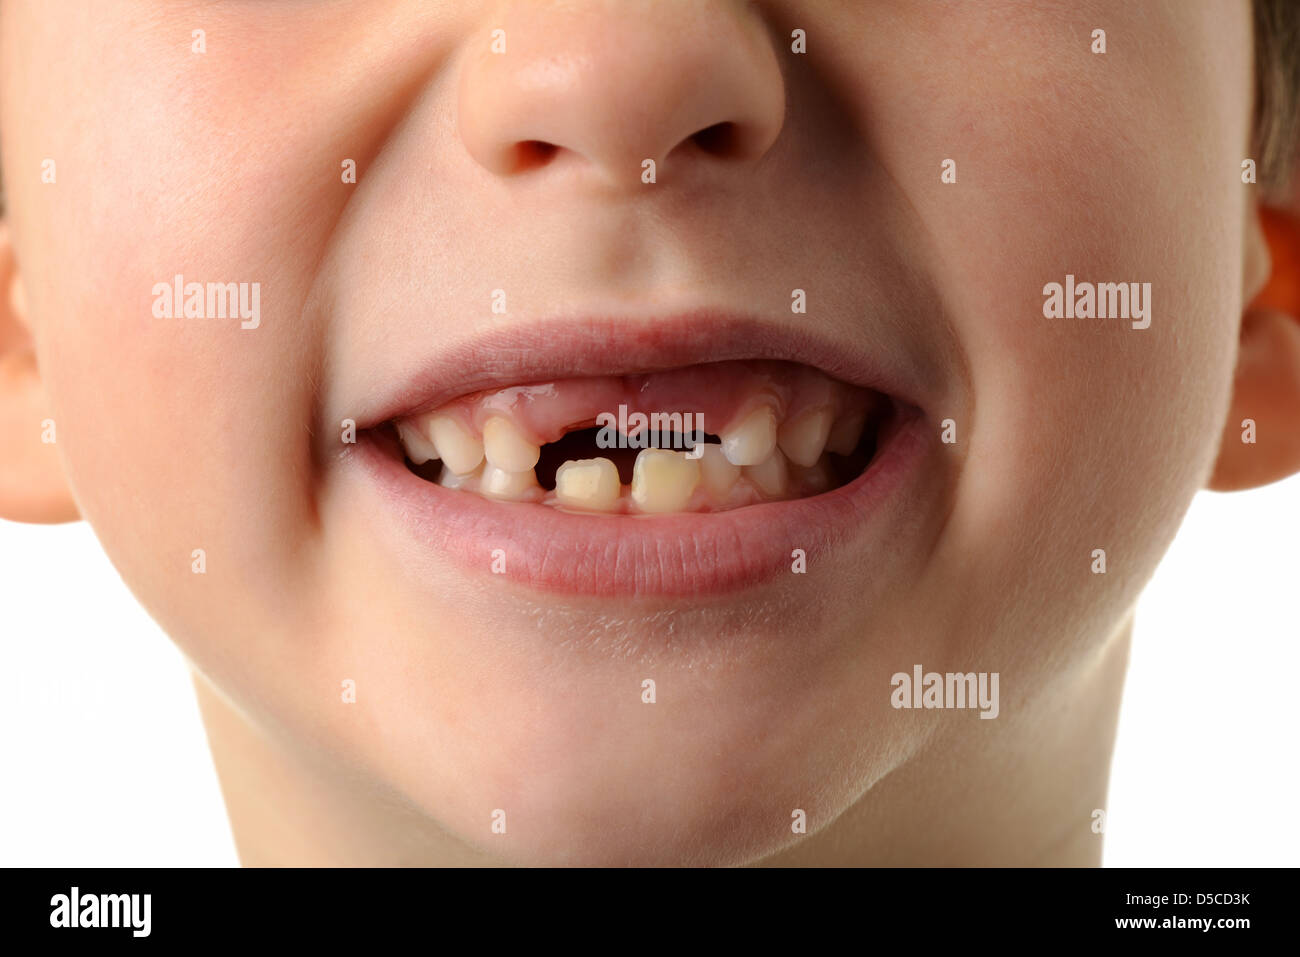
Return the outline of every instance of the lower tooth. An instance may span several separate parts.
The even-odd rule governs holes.
[[[640,452],[635,460],[631,490],[632,501],[641,512],[658,513],[684,510],[700,480],[700,465],[698,460],[688,459],[684,453],[657,449],[645,449]]]
[[[447,467],[443,467],[439,476],[438,484],[444,487],[455,489],[467,487],[476,488],[476,480],[480,477],[481,469],[477,469],[465,474],[459,474]]]
[[[784,495],[788,484],[788,471],[785,458],[779,449],[774,449],[770,457],[758,464],[745,467],[743,471],[746,478],[765,496],[776,497]]]
[[[616,466],[606,457],[593,459],[566,461],[557,469],[555,491],[557,500],[563,505],[597,511],[611,511],[617,507],[621,492],[620,480]]]
[[[710,444],[703,446],[700,462],[703,484],[711,496],[720,500],[726,498],[741,475],[741,467],[733,464],[727,460],[720,446]]]
[[[803,495],[816,495],[829,490],[833,484],[831,472],[825,456],[814,465],[809,467],[791,468],[791,479]]]
[[[489,464],[484,465],[479,485],[479,493],[493,498],[516,501],[539,497],[538,492],[540,488],[534,471],[508,472]]]

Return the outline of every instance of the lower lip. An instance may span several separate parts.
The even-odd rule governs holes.
[[[709,596],[758,586],[791,573],[794,549],[803,549],[809,567],[837,551],[871,538],[892,550],[899,544],[892,532],[906,515],[901,491],[912,485],[932,445],[922,414],[905,415],[881,440],[876,454],[863,474],[840,488],[813,497],[744,507],[723,512],[638,516],[583,515],[536,504],[499,502],[423,480],[367,435],[344,461],[357,464],[379,493],[405,554],[446,558],[472,573],[490,575],[494,560],[503,557],[508,579],[544,592],[597,597]]]

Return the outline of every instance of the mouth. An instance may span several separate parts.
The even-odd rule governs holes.
[[[565,379],[480,391],[428,411],[397,418],[390,423],[409,470],[427,482],[500,501],[535,503],[563,510],[596,514],[649,515],[679,512],[713,512],[824,493],[856,478],[870,465],[879,435],[899,411],[886,395],[841,383],[808,366],[790,362],[732,360],[646,374]]]
[[[583,336],[584,326],[550,326],[524,351],[516,331],[504,351],[478,342],[474,355],[493,355],[489,382],[460,372],[461,387],[446,378],[448,362],[401,391],[362,426],[355,451],[388,503],[404,548],[414,548],[542,590],[602,596],[711,594],[770,582],[855,541],[899,509],[889,502],[931,447],[923,412],[879,370],[837,375],[835,352],[743,331],[743,323],[695,337],[696,346],[671,352],[655,348],[665,330],[605,325],[599,338]]]

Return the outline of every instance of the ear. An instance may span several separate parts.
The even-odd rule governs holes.
[[[1261,205],[1257,218],[1250,224],[1246,256],[1247,298],[1257,292],[1243,314],[1233,397],[1218,456],[1208,487],[1217,491],[1231,491],[1264,485],[1300,471],[1300,216]]]
[[[0,220],[0,518],[28,522],[51,523],[75,520],[79,515],[64,474],[55,443],[57,435],[47,404],[37,368],[34,345],[26,313],[25,298],[7,225]]]

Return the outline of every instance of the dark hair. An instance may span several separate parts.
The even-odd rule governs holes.
[[[1300,0],[1253,0],[1256,90],[1251,148],[1255,155],[1261,187],[1268,192],[1282,193],[1288,189],[1294,176],[1298,141],[1300,137]]]

